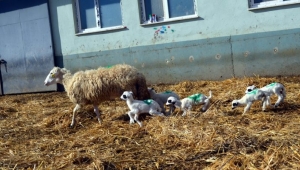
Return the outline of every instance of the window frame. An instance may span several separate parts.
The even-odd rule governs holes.
[[[144,26],[145,25],[150,25],[162,23],[177,21],[191,19],[199,18],[197,7],[197,0],[193,0],[194,2],[194,10],[195,14],[191,15],[182,16],[170,18],[169,13],[168,0],[161,0],[163,1],[164,19],[163,21],[159,21],[151,23],[146,23],[148,22],[146,14],[146,9],[145,5],[144,0],[138,0],[140,3],[140,12],[141,18],[140,25]]]
[[[248,1],[249,3],[249,10],[253,10],[258,9],[274,7],[287,5],[298,4],[300,3],[300,0],[291,0],[287,1],[281,0],[269,1],[257,3],[254,2],[254,0],[250,0]]]
[[[127,27],[125,26],[124,25],[123,15],[122,4],[122,0],[120,0],[121,18],[122,22],[121,25],[118,26],[106,27],[105,28],[101,27],[101,21],[99,5],[99,0],[92,0],[94,1],[95,19],[96,17],[95,23],[96,21],[96,27],[83,29],[81,27],[81,20],[80,13],[79,0],[74,0],[73,3],[74,14],[76,19],[75,20],[76,29],[75,30],[75,34],[78,35],[93,33],[99,32],[116,30],[120,29],[124,29]]]

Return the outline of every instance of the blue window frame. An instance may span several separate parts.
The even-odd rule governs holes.
[[[177,20],[182,19],[187,19],[193,17],[197,17],[196,6],[195,0],[140,0],[141,6],[142,23],[145,24],[150,23],[161,22]]]
[[[123,25],[122,19],[121,4],[121,0],[75,0],[75,3],[77,18],[78,33],[87,33],[92,32],[110,30],[112,29],[125,28],[121,25]]]

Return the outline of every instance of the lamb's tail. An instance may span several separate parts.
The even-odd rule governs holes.
[[[211,99],[212,97],[212,93],[210,89],[208,99]]]

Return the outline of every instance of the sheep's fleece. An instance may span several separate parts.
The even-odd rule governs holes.
[[[139,73],[137,69],[129,65],[123,64],[119,64],[111,67],[101,67],[96,70],[92,70],[82,71],[77,72],[73,75],[67,70],[63,68],[55,67],[51,70],[45,81],[45,85],[49,85],[57,83],[63,84],[68,96],[72,102],[76,104],[81,105],[89,104],[98,105],[103,101],[114,99],[120,96],[124,91],[128,90],[132,91],[136,98],[142,100],[150,98],[146,83],[146,79],[142,73]]]

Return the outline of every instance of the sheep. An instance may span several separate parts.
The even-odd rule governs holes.
[[[154,100],[159,104],[162,109],[162,112],[166,114],[164,115],[168,115],[172,114],[175,108],[175,107],[170,105],[169,107],[169,111],[170,112],[166,113],[166,110],[164,106],[167,101],[168,98],[172,96],[176,98],[178,100],[180,100],[179,96],[174,92],[170,91],[160,92],[162,93],[156,93],[156,91],[152,88],[149,87],[148,89],[150,96],[150,98]]]
[[[193,105],[197,105],[204,104],[204,105],[201,109],[201,111],[205,112],[207,109],[210,103],[210,99],[212,98],[212,93],[213,92],[209,91],[210,96],[206,96],[200,93],[194,94],[181,100],[177,100],[176,98],[172,96],[167,99],[167,103],[166,104],[167,106],[172,105],[183,110],[184,111],[182,115],[182,116],[186,116],[189,111],[191,110]]]
[[[44,82],[46,86],[58,83],[64,85],[66,91],[68,96],[72,102],[76,105],[73,111],[72,121],[70,127],[74,127],[75,123],[75,114],[83,105],[92,104],[97,117],[99,124],[102,121],[100,117],[98,106],[101,102],[117,98],[122,94],[124,90],[131,90],[136,95],[138,99],[148,99],[150,96],[147,87],[146,80],[143,74],[138,72],[136,68],[132,66],[124,64],[120,64],[110,67],[100,67],[97,69],[83,71],[79,71],[72,75],[69,70],[64,68],[54,67],[50,72],[46,78]]]
[[[274,103],[274,108],[278,107],[279,104],[284,101],[284,100],[286,96],[286,92],[285,87],[280,83],[276,83],[276,82],[267,85],[259,89],[262,90],[267,96],[267,100],[265,104],[273,106],[270,103],[270,96],[276,94],[278,98],[275,104]],[[245,93],[251,92],[252,91],[258,88],[254,85],[247,87]]]
[[[234,109],[239,106],[246,105],[244,109],[243,115],[249,110],[253,102],[257,100],[261,100],[263,101],[263,105],[262,110],[265,111],[267,99],[265,98],[267,97],[265,93],[261,90],[260,89],[256,89],[252,91],[245,94],[241,99],[237,100],[233,100],[232,103],[232,109]]]
[[[130,91],[124,91],[120,98],[123,100],[126,100],[126,102],[130,110],[128,113],[128,114],[130,118],[130,124],[133,124],[135,120],[142,128],[142,122],[138,120],[139,115],[143,113],[149,113],[149,114],[154,116],[155,115],[164,116],[164,114],[160,112],[162,111],[162,110],[158,103],[154,100],[150,99],[142,101],[140,100],[134,100],[132,95],[134,94]]]

